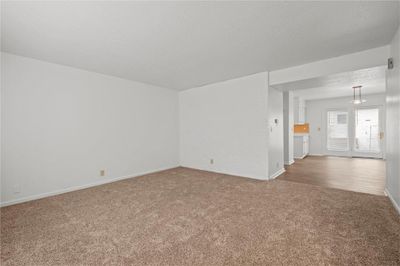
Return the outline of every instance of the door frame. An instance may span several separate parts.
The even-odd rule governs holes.
[[[384,140],[383,142],[384,136],[380,140],[380,152],[377,153],[373,152],[363,152],[355,151],[354,147],[355,141],[355,133],[356,129],[355,122],[355,110],[358,109],[378,109],[379,115],[378,120],[379,118],[379,131],[380,133],[384,133],[383,114],[383,106],[381,105],[369,105],[367,106],[362,106],[353,108],[353,113],[352,117],[353,121],[352,120],[353,127],[352,131],[353,135],[351,142],[351,156],[353,157],[357,157],[374,158],[381,159],[383,158]]]

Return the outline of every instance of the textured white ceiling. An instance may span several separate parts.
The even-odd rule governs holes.
[[[386,66],[380,66],[382,67],[377,67],[355,71],[342,73],[299,81],[284,84],[280,84],[274,87],[283,91],[293,91],[294,96],[300,97],[306,100],[310,100],[348,96],[353,96],[352,86],[362,85],[362,93],[365,94],[384,93],[386,87],[385,76]]]
[[[399,23],[398,12],[398,2],[345,1],[295,2],[197,2],[191,1],[185,2],[85,1],[30,1],[26,2],[16,1],[2,2],[1,19],[2,49],[3,51],[143,82],[180,90],[263,71],[283,68],[381,46],[389,43]]]

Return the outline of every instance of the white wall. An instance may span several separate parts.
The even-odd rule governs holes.
[[[294,115],[294,124],[304,124],[306,121],[306,107],[305,100],[299,97],[294,97],[293,103]]]
[[[280,173],[284,170],[284,148],[283,115],[283,93],[271,87],[269,88],[268,101],[269,125],[269,143],[268,147],[269,169],[269,177],[274,178]]]
[[[29,199],[71,189],[110,181],[117,177],[133,176],[143,173],[178,166],[178,95],[175,91],[59,65],[3,53],[1,58],[2,76],[1,86],[2,92],[2,148],[1,153],[2,161],[1,184],[2,196],[1,200],[3,204]],[[106,169],[106,177],[99,176],[100,169]]]
[[[353,99],[350,97],[342,97],[338,98],[306,101],[306,122],[309,123],[310,128],[310,132],[309,147],[311,155],[320,155],[333,154],[326,150],[326,131],[327,109],[335,109],[344,108],[350,112],[352,111],[354,107],[352,103],[349,102]],[[385,128],[385,94],[375,94],[371,95],[366,95],[362,97],[368,101],[362,106],[382,106],[383,110],[382,110],[380,119],[382,124],[382,130],[386,129]],[[384,153],[385,149],[385,145],[383,142],[382,148]],[[348,154],[341,154],[335,154],[338,155],[349,155]]]
[[[400,86],[400,27],[391,43],[390,55],[394,60],[394,69],[388,70],[387,73],[387,93],[386,97],[387,115],[387,153],[386,160],[387,158],[386,171],[387,176],[386,187],[386,192],[394,203],[400,214],[400,138]]]
[[[267,102],[268,92],[268,77],[266,72],[191,89],[179,93],[180,115],[180,162],[182,166],[260,179],[268,179],[268,132],[267,128],[268,114]],[[214,163],[209,162],[213,159]]]
[[[288,91],[283,93],[283,106],[284,116],[283,120],[284,126],[283,131],[284,129],[284,163],[287,165],[293,164],[294,160],[293,146],[294,128],[294,108],[293,93],[292,91]]]

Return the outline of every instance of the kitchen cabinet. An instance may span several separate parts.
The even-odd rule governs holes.
[[[302,159],[308,155],[309,151],[309,135],[307,134],[294,134],[294,143],[293,141],[294,149],[294,158],[297,159]]]

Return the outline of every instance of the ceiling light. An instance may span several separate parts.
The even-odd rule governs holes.
[[[362,100],[361,91],[362,86],[360,85],[356,86],[351,87],[353,88],[353,100],[350,102],[354,104],[354,105],[358,105],[366,102],[365,98],[364,100],[363,98]],[[358,94],[356,97],[356,90],[358,90]]]

